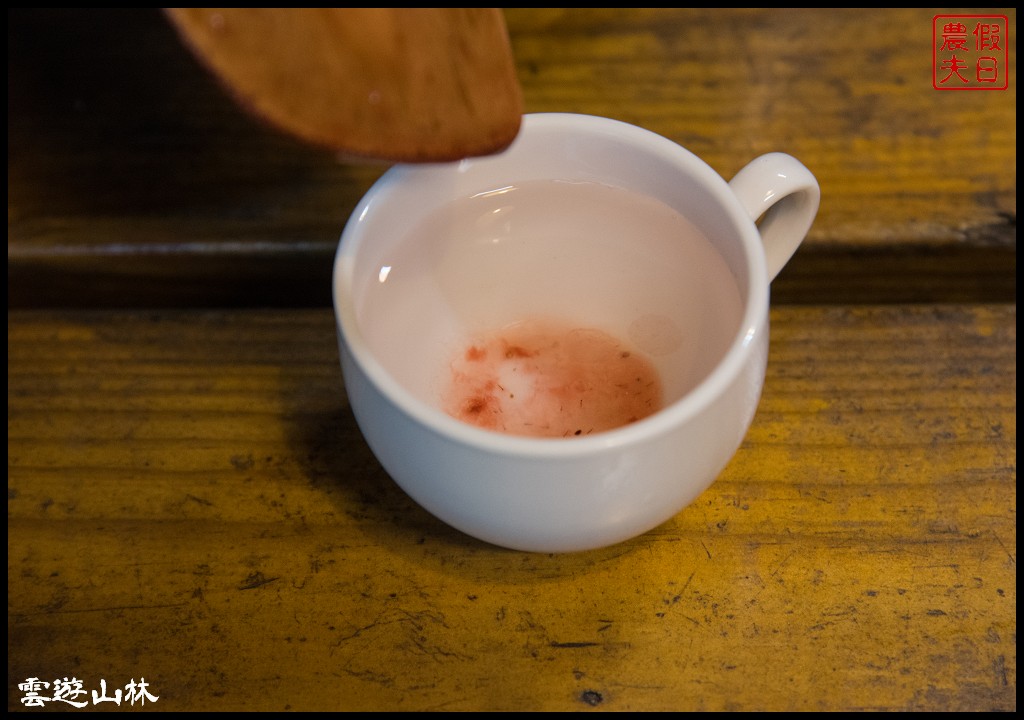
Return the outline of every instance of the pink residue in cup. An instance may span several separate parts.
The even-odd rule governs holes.
[[[602,330],[568,326],[550,321],[532,320],[522,322],[476,339],[458,353],[451,364],[451,375],[443,400],[445,411],[455,418],[484,429],[516,435],[553,438],[585,436],[635,422],[659,410],[662,405],[661,381],[655,368],[645,356]]]

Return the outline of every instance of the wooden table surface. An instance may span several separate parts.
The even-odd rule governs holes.
[[[778,710],[1016,710],[1016,10],[942,10],[946,14],[1008,16],[1008,90],[947,93],[932,87],[932,10],[515,9],[505,10],[528,110],[603,114],[647,127],[692,149],[727,179],[756,154],[780,149],[802,159],[822,183],[822,207],[810,236],[773,285],[772,334],[765,392],[746,441],[717,481],[694,504],[648,534],[605,550],[563,555],[515,553],[468,538],[427,514],[396,487],[365,446],[344,395],[330,302],[330,264],[344,220],[385,166],[345,163],[269,130],[242,113],[197,66],[157,10],[9,10],[8,455],[8,710],[103,709],[91,696],[123,692],[120,710],[145,708],[155,710]]]

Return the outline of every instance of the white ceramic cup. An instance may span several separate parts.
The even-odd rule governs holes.
[[[385,470],[418,503],[449,525],[486,542],[524,551],[571,552],[606,546],[646,533],[678,513],[707,488],[736,452],[756,412],[764,380],[768,346],[769,284],[802,242],[817,212],[821,192],[813,175],[792,156],[774,152],[754,159],[728,183],[697,156],[664,137],[620,121],[586,115],[549,113],[526,115],[516,141],[503,153],[449,164],[401,165],[390,168],[361,201],[344,228],[335,261],[333,287],[342,369],[349,402],[366,441]],[[704,352],[701,337],[687,337],[685,345],[699,356],[700,376],[673,391],[673,354],[658,360],[669,390],[664,407],[648,417],[611,430],[567,439],[531,438],[490,431],[456,420],[431,400],[445,356],[467,317],[495,311],[507,323],[518,302],[533,308],[572,304],[563,292],[545,296],[542,267],[505,279],[490,266],[486,278],[474,277],[472,264],[429,281],[438,286],[388,313],[369,313],[368,297],[388,292],[388,273],[417,272],[437,261],[428,242],[412,256],[401,245],[441,208],[456,200],[530,182],[550,180],[607,185],[659,200],[699,227],[724,261],[739,292],[738,315],[721,348]],[[616,328],[652,311],[609,291],[607,301],[577,308],[551,307],[552,312],[618,314]],[[701,307],[703,328],[720,323],[715,306]],[[618,274],[634,285],[659,284],[630,279],[625,262]],[[571,265],[557,269],[563,279],[574,274]]]

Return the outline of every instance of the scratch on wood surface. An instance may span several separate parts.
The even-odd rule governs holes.
[[[27,617],[35,615],[58,615],[103,612],[121,611],[130,610],[146,610],[181,607],[188,605],[188,603],[171,603],[169,604],[137,605],[124,605],[74,609],[44,609],[39,612],[19,613],[11,618],[16,618]]]
[[[273,582],[281,578],[275,577],[267,578],[262,572],[256,571],[249,574],[243,582],[238,588],[240,590],[247,590],[256,588]]]
[[[579,648],[596,646],[600,643],[592,642],[565,642],[551,641],[550,646],[554,648]]]

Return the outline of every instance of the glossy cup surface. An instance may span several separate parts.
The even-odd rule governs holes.
[[[809,172],[793,158],[775,153],[754,160],[729,184],[691,152],[649,131],[614,120],[573,114],[526,115],[516,143],[499,155],[440,165],[395,166],[384,175],[357,206],[344,230],[335,260],[333,285],[342,367],[349,401],[364,437],[383,467],[410,496],[438,518],[476,538],[513,549],[546,552],[578,551],[609,545],[642,534],[674,516],[706,489],[730,460],[748,430],[760,397],[767,359],[769,282],[806,234],[818,206],[818,188]],[[359,314],[363,296],[380,271],[381,253],[449,201],[505,185],[548,179],[598,182],[660,199],[699,227],[725,260],[740,292],[742,317],[725,351],[696,386],[650,417],[617,429],[571,440],[525,438],[482,430],[453,419],[420,395],[368,339]],[[761,232],[752,219],[764,215]],[[437,332],[443,332],[444,318],[437,318]]]

